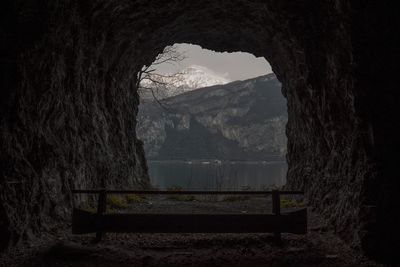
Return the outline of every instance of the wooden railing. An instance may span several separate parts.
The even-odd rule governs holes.
[[[76,189],[71,191],[74,194],[99,194],[96,214],[74,208],[73,215],[72,232],[76,234],[80,234],[96,232],[96,240],[100,241],[105,232],[146,232],[150,233],[161,232],[189,232],[194,233],[203,232],[223,232],[227,233],[252,232],[272,232],[276,242],[281,242],[281,232],[304,234],[307,232],[307,209],[303,209],[286,213],[281,213],[280,200],[280,195],[296,195],[303,194],[303,191],[281,191],[277,190],[267,191],[154,191],[132,190],[113,190],[99,189],[95,190],[81,189]],[[272,214],[106,214],[107,202],[107,195],[112,194],[160,195],[272,195]]]

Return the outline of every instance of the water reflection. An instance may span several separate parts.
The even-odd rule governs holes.
[[[283,186],[286,182],[286,178],[287,166],[286,162],[222,162],[217,160],[215,161],[149,161],[148,163],[151,180],[152,185],[162,190],[177,186],[183,189],[188,190],[261,190],[270,188],[272,186]]]

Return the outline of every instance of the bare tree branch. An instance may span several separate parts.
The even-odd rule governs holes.
[[[153,98],[160,106],[168,111],[171,111],[166,104],[162,103],[162,99],[161,99],[155,94],[154,89],[158,90],[168,90],[172,84],[172,80],[179,80],[183,73],[179,72],[171,74],[165,74],[157,73],[155,66],[165,63],[170,64],[178,64],[187,57],[182,53],[177,51],[177,46],[169,46],[164,49],[163,53],[159,54],[156,58],[154,62],[149,66],[145,66],[138,72],[137,81],[137,87],[139,91],[150,90]],[[144,82],[148,82],[152,85],[147,87]]]

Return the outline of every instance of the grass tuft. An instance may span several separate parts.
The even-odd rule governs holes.
[[[167,199],[171,200],[180,201],[194,201],[195,199],[196,198],[192,195],[180,195],[176,194],[178,195],[169,195],[168,194]],[[176,192],[183,191],[183,188],[179,186],[168,187],[167,191],[171,191]]]
[[[281,208],[290,208],[299,207],[303,207],[306,205],[301,201],[297,201],[296,199],[292,198],[285,197],[281,196],[281,198],[280,202]]]
[[[108,205],[110,209],[123,209],[127,208],[128,204],[128,203],[125,197],[121,197],[116,195],[108,195],[107,198],[107,205]]]
[[[88,201],[88,202],[85,203],[82,207],[83,210],[93,213],[96,213],[97,212],[97,208],[94,207],[94,205],[92,205],[92,203]]]
[[[142,195],[130,194],[129,194],[125,196],[125,198],[128,204],[129,203],[142,203],[146,201],[146,197]]]

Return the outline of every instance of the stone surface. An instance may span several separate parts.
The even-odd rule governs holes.
[[[397,77],[399,57],[397,35],[399,18],[394,2],[332,0],[328,1],[240,0],[233,1],[205,0],[200,1],[110,0],[79,1],[75,0],[41,1],[37,0],[21,1],[4,0],[0,7],[1,121],[0,229],[3,246],[30,235],[52,220],[55,214],[64,214],[68,209],[71,198],[69,190],[72,186],[88,186],[99,184],[102,176],[111,184],[138,186],[145,183],[146,168],[140,143],[135,138],[135,116],[138,105],[134,74],[145,64],[150,64],[163,48],[176,42],[194,43],[218,51],[244,51],[267,58],[281,83],[288,102],[288,188],[305,189],[309,202],[328,219],[343,238],[361,246],[364,251],[385,261],[394,260],[399,238],[398,191],[396,166],[398,135]],[[19,181],[24,183],[14,185],[8,181]]]

